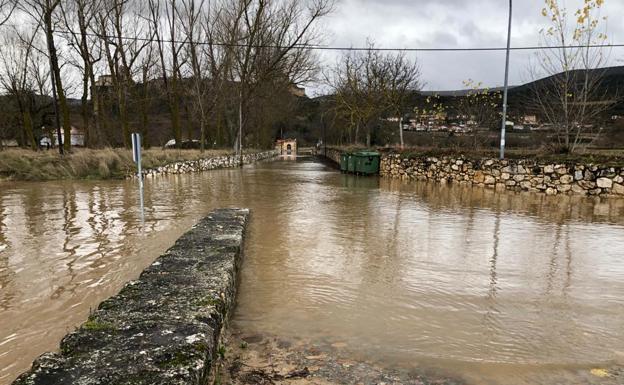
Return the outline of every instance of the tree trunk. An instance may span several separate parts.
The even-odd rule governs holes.
[[[177,81],[175,73],[171,78],[168,91],[169,101],[171,113],[171,117],[172,131],[176,144],[176,148],[180,148],[182,143],[180,123],[180,115],[179,106],[177,98]]]
[[[238,143],[238,147],[240,163],[240,167],[243,167],[243,103],[242,92],[240,93],[239,106],[239,122]]]
[[[84,137],[84,146],[89,147],[91,146],[90,119],[89,109],[88,104],[89,82],[89,76],[85,68],[85,73],[83,77],[83,93],[81,99],[81,111],[83,123]]]
[[[205,144],[206,138],[205,125],[205,121],[203,117],[200,117],[200,152],[203,153],[205,152]]]
[[[220,106],[217,106],[216,115],[216,129],[215,138],[218,146],[222,146],[225,141],[223,131],[223,121],[222,112]]]
[[[568,152],[570,151],[570,133],[569,126],[566,125],[565,132],[565,136],[564,140],[565,146],[565,151]]]
[[[144,95],[144,99],[141,104],[141,127],[142,143],[143,147],[147,149],[151,146],[149,139],[148,132],[149,118],[147,102],[147,95]]]
[[[176,148],[180,148],[182,143],[180,123],[180,115],[178,102],[176,99],[176,92],[172,93],[170,102],[171,108],[172,129],[176,143]]]
[[[149,120],[150,94],[150,88],[148,84],[149,78],[149,69],[148,65],[144,65],[142,69],[142,86],[136,96],[139,96],[141,121],[140,126],[140,133],[142,137],[142,144],[143,148],[147,149],[151,147],[150,139],[148,134]]]
[[[23,114],[23,118],[25,134],[25,138],[30,142],[30,146],[32,150],[37,150],[38,147],[34,135],[33,123],[31,114],[28,109],[24,109]]]
[[[400,144],[400,148],[403,149],[404,147],[404,138],[403,133],[402,120],[400,114],[399,115],[398,122],[399,128]]]
[[[48,10],[44,16],[44,21],[49,54],[50,56],[51,70],[54,74],[54,78],[57,90],[58,100],[61,112],[64,131],[63,146],[65,151],[71,151],[71,129],[70,112],[68,107],[61,76],[57,53],[54,41],[51,10]]]
[[[120,88],[118,96],[119,102],[119,111],[121,123],[122,128],[123,142],[124,147],[129,148],[130,146],[130,129],[128,120],[127,105],[126,100],[125,85]]]
[[[90,76],[90,80],[91,100],[93,112],[94,122],[94,129],[91,136],[90,140],[91,144],[96,143],[99,147],[101,139],[100,104],[100,100],[95,83],[95,77],[93,71],[91,71]]]

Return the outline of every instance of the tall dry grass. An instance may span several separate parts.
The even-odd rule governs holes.
[[[106,149],[75,149],[72,153],[62,156],[53,150],[36,152],[23,149],[11,149],[0,151],[0,179],[38,181],[65,179],[120,179],[137,170],[132,158],[131,150],[123,149],[104,148]],[[228,150],[210,150],[202,153],[198,150],[175,150],[152,149],[143,151],[142,160],[143,168],[153,168],[176,162],[194,160],[224,155],[232,152]]]

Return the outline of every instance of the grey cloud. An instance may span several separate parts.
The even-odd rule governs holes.
[[[505,46],[508,1],[503,0],[343,0],[338,3],[336,13],[327,21],[327,29],[331,32],[328,44],[344,46],[364,46],[368,37],[372,38],[378,46],[398,48],[423,47],[464,47]],[[504,54],[488,52],[463,53],[422,53],[418,54],[429,89],[456,89],[462,87],[462,81],[471,78],[483,82],[490,87],[502,84],[503,74]],[[540,12],[544,4],[542,0],[516,0],[514,6],[513,46],[537,45],[539,37],[538,32],[545,21]],[[624,43],[624,24],[620,21],[624,11],[624,0],[605,0],[603,14],[609,17],[608,33],[613,43]],[[525,52],[514,52],[512,56],[511,82],[517,84],[525,80],[530,54]],[[624,49],[612,51],[612,63],[618,63],[617,58],[624,58]],[[333,63],[340,53],[323,53],[323,58]],[[575,8],[582,0],[564,0],[569,9]]]

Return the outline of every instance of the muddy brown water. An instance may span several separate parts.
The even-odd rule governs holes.
[[[624,200],[520,194],[433,183],[410,183],[342,175],[323,164],[306,159],[262,163],[242,169],[157,178],[146,181],[146,221],[143,227],[138,216],[136,186],[134,181],[86,182],[0,183],[0,384],[8,384],[41,353],[56,349],[62,336],[85,320],[90,310],[136,276],[196,221],[216,207],[243,206],[253,210],[233,327],[247,332],[307,339],[340,346],[353,358],[390,366],[431,368],[476,384],[573,383],[588,381],[590,368],[624,365]]]

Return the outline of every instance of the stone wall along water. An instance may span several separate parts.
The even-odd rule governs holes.
[[[239,167],[240,165],[240,156],[234,154],[197,160],[172,163],[156,168],[141,170],[144,176],[151,176],[171,174],[181,174],[199,172],[217,169]],[[278,152],[274,150],[248,154],[243,154],[243,164],[250,164],[259,161],[273,158],[278,156]],[[137,175],[130,175],[131,179]]]
[[[503,160],[487,158],[481,159],[471,159],[464,156],[451,156],[437,157],[425,156],[407,157],[392,153],[382,155],[380,171],[380,176],[408,180],[430,180],[444,182],[453,182],[507,190],[541,192],[549,195],[570,194],[624,196],[624,171],[622,167],[588,164],[558,164],[527,159],[515,160]]]
[[[322,149],[319,154],[323,154],[324,156],[326,153],[326,158],[331,160],[339,165],[340,165],[341,160],[341,156],[343,152],[341,150],[329,147],[327,147],[325,151],[325,153],[324,154]]]
[[[237,272],[241,258],[243,237],[249,215],[247,209],[224,209],[214,211],[177,240],[175,244],[142,273],[138,279],[129,283],[115,296],[101,303],[84,324],[64,338],[60,345],[60,352],[43,354],[34,363],[31,370],[18,378],[13,385],[49,385],[74,384],[78,385],[131,384],[208,384],[219,349],[220,335],[235,299]]]

